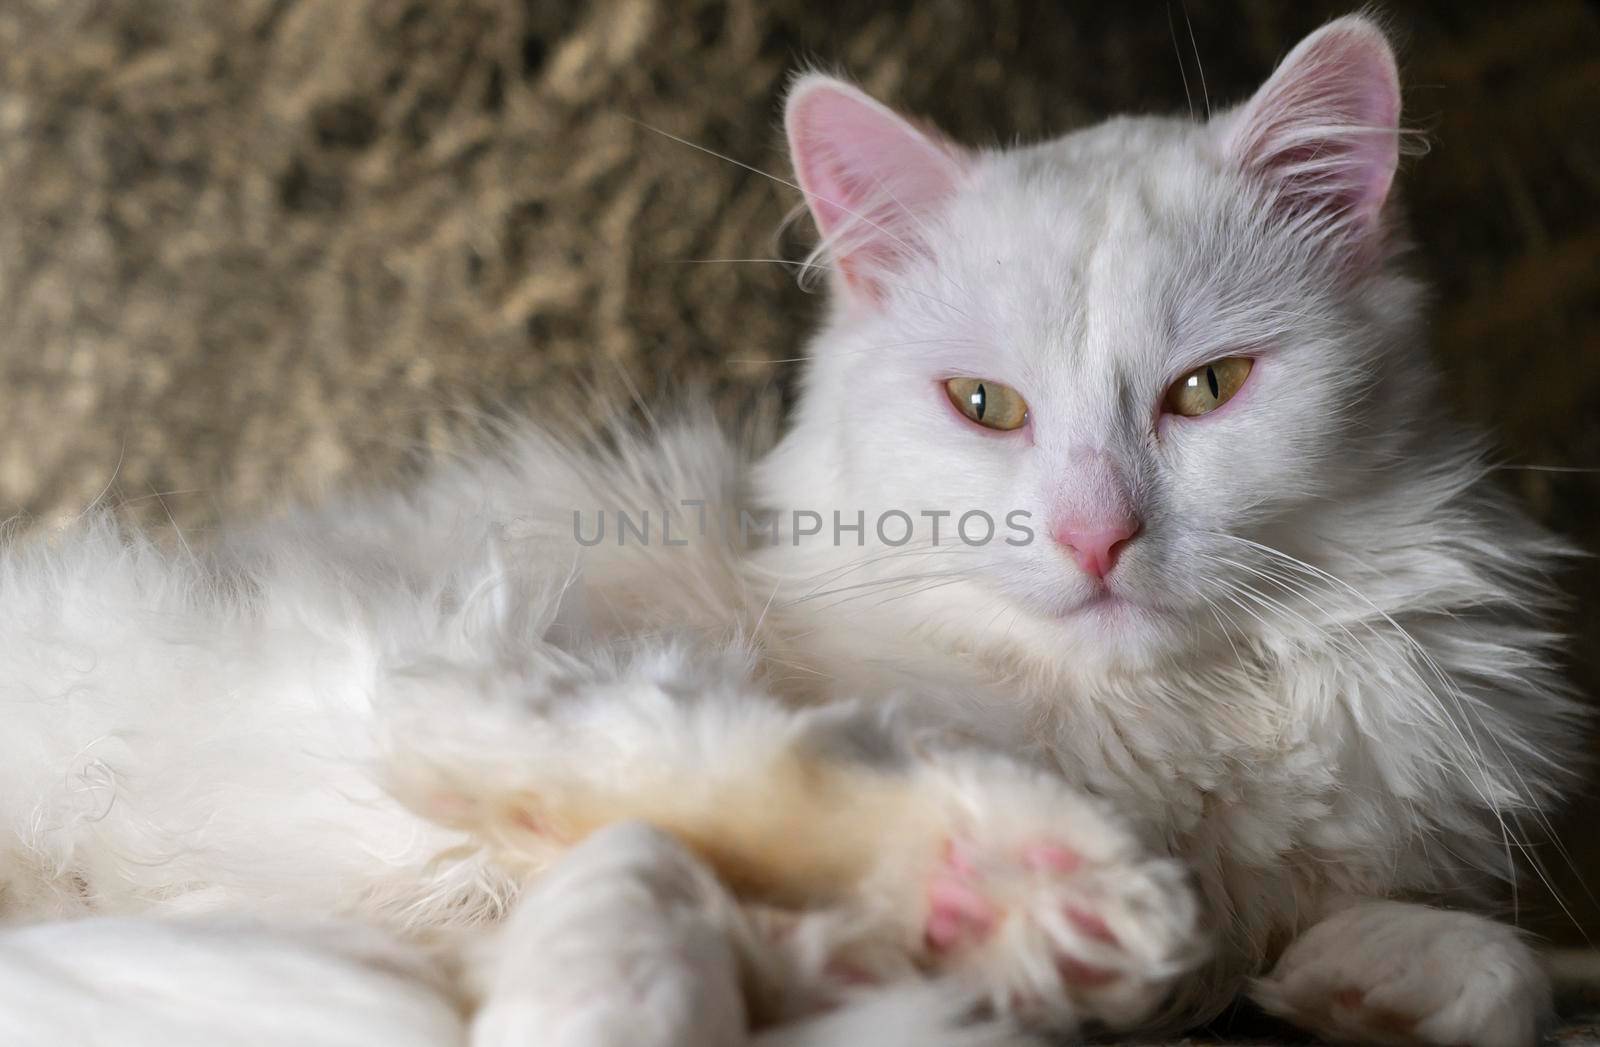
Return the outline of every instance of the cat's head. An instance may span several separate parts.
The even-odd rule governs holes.
[[[1352,539],[1317,522],[1354,503],[1393,461],[1427,379],[1414,350],[1418,289],[1393,269],[1398,245],[1390,196],[1401,143],[1397,65],[1383,33],[1365,18],[1334,21],[1302,42],[1251,99],[1204,122],[1173,118],[1118,118],[1037,146],[975,152],[901,117],[848,84],[814,73],[795,82],[785,120],[796,176],[823,238],[815,260],[829,274],[834,308],[816,341],[794,430],[765,474],[790,503],[866,510],[869,546],[877,514],[901,509],[918,522],[918,546],[938,510],[950,556],[879,557],[877,570],[952,581],[940,598],[975,599],[1059,637],[1064,651],[1105,652],[1134,665],[1179,651],[1225,619],[1249,629],[1251,617],[1274,613],[1232,592],[1273,563],[1246,542],[1306,549],[1307,543]],[[977,509],[997,520],[994,540],[967,546],[953,532],[955,521]],[[1034,537],[1026,545],[1005,518],[1018,510]],[[939,588],[907,581],[899,595]]]

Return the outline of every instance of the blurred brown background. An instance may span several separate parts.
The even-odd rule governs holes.
[[[948,0],[830,6],[811,0],[611,0],[589,4],[498,0],[0,0],[0,510],[47,523],[107,492],[149,522],[191,529],[349,481],[389,475],[423,447],[448,446],[466,408],[539,413],[583,382],[611,388],[630,380],[648,397],[659,376],[706,381],[724,412],[785,391],[807,322],[818,308],[777,266],[686,261],[768,257],[794,194],[769,180],[653,133],[648,124],[771,172],[786,173],[775,123],[784,76],[808,60],[850,72],[881,96],[978,145],[1051,135],[1117,110],[1172,111],[1218,104],[1245,96],[1298,37],[1352,4],[1263,2],[977,4]],[[1440,2],[1387,5],[1403,51],[1409,117],[1434,147],[1402,175],[1421,247],[1416,263],[1438,287],[1435,343],[1459,410],[1498,432],[1509,464],[1503,478],[1542,520],[1600,552],[1600,474],[1542,469],[1600,469],[1600,7],[1571,0]],[[1577,921],[1541,904],[1523,922],[1562,940],[1582,941],[1576,921],[1600,938],[1600,912],[1579,874],[1600,870],[1591,798],[1580,798],[1563,831],[1575,862],[1542,852]],[[1574,568],[1574,672],[1588,695],[1600,694],[1600,565]]]

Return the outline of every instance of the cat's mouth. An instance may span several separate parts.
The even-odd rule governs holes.
[[[1076,655],[1080,671],[1141,671],[1155,664],[1185,644],[1187,614],[1182,611],[1109,586],[1099,585],[1089,592],[1064,596],[1048,618],[1059,641],[1069,645]]]
[[[1090,616],[1109,621],[1126,621],[1170,615],[1176,612],[1169,608],[1135,599],[1104,584],[1098,584],[1091,593],[1081,600],[1060,610],[1056,616],[1064,620]]]

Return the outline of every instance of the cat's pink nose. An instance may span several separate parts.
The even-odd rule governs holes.
[[[1058,525],[1053,532],[1054,539],[1069,552],[1081,569],[1095,579],[1100,580],[1110,573],[1127,544],[1138,534],[1143,525],[1137,519],[1128,519],[1109,526],[1077,527],[1069,524]]]

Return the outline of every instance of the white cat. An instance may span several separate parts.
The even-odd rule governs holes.
[[[1565,550],[1485,481],[1481,441],[1443,419],[1390,197],[1401,142],[1396,64],[1379,28],[1353,16],[1304,40],[1251,100],[1208,121],[1120,118],[1038,146],[973,153],[911,124],[843,82],[812,74],[796,82],[785,114],[797,179],[821,231],[832,302],[787,436],[752,466],[707,425],[610,432],[598,444],[528,431],[403,493],[351,499],[173,553],[94,514],[59,533],[12,542],[0,563],[0,914],[29,926],[0,937],[0,1029],[7,1043],[318,1043],[1001,1044],[1046,1032],[1175,1028],[1214,1015],[1241,992],[1317,1033],[1368,1042],[1530,1045],[1550,1005],[1545,974],[1515,930],[1468,911],[1513,864],[1522,821],[1550,803],[1575,744],[1574,708],[1552,668],[1550,568]],[[420,997],[404,1020],[377,1020],[398,978]]]

